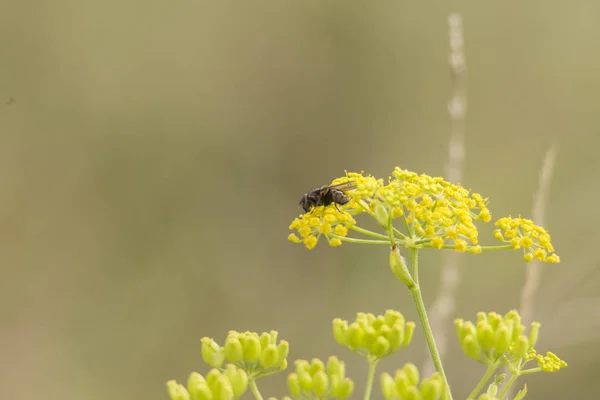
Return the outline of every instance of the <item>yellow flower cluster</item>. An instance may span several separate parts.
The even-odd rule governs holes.
[[[452,184],[439,177],[431,177],[425,174],[419,175],[410,171],[403,170],[397,167],[389,184],[381,190],[381,196],[387,204],[393,207],[392,213],[393,217],[404,216],[414,235],[421,237],[421,243],[440,249],[447,238],[454,242],[454,248],[459,251],[469,250],[477,253],[481,251],[478,245],[478,230],[473,221],[480,220],[488,223],[491,219],[491,214],[486,206],[487,200],[477,193],[472,193],[459,185]],[[474,247],[469,247],[467,241],[471,242]]]
[[[544,228],[536,225],[530,220],[522,218],[505,217],[498,220],[495,224],[499,229],[494,230],[494,236],[499,240],[511,244],[514,249],[524,249],[524,259],[528,262],[534,259],[545,262],[554,263],[560,262],[559,256],[553,253],[554,249],[551,243],[551,238]]]
[[[448,182],[442,178],[419,174],[396,167],[387,185],[380,179],[358,173],[348,172],[343,176],[332,181],[331,186],[340,185],[351,181],[352,185],[339,187],[350,201],[343,205],[334,203],[327,206],[318,206],[294,219],[289,228],[294,232],[287,237],[290,241],[303,244],[309,249],[314,248],[322,236],[326,237],[330,245],[334,247],[341,245],[343,241],[388,245],[397,245],[410,248],[449,248],[461,252],[481,253],[484,249],[479,245],[478,231],[475,221],[490,222],[491,213],[487,206],[488,199],[459,185]],[[534,225],[529,219],[507,217],[499,219],[495,225],[499,227],[494,233],[496,238],[511,245],[515,249],[524,249],[526,262],[535,259],[547,262],[560,262],[559,257],[555,254],[548,234],[542,227]],[[357,226],[353,216],[364,213],[374,218],[385,230],[385,234],[369,231]],[[372,238],[364,239],[347,237],[349,229]],[[404,229],[403,233],[391,224],[397,219],[401,219]]]
[[[547,352],[545,356],[538,354],[534,355],[539,367],[546,372],[552,372],[557,371],[563,368],[567,367],[567,363],[559,358],[558,356],[551,352]]]
[[[303,242],[308,249],[314,248],[322,235],[326,236],[331,246],[335,247],[341,245],[341,240],[333,235],[344,237],[347,236],[348,229],[356,223],[354,219],[350,214],[339,211],[332,205],[326,207],[322,206],[317,207],[310,212],[302,215],[295,219],[289,226],[290,230],[296,230],[302,239],[299,238],[293,233],[288,236],[289,241],[298,243]]]
[[[303,243],[309,249],[315,248],[319,238],[324,235],[328,239],[330,246],[335,247],[341,245],[342,243],[339,237],[346,237],[350,228],[357,223],[351,215],[361,213],[363,209],[359,202],[363,199],[371,197],[383,183],[370,176],[365,177],[357,173],[348,173],[346,177],[339,178],[334,180],[330,185],[337,185],[352,181],[356,188],[346,194],[350,197],[350,202],[344,205],[331,204],[325,207],[323,206],[316,207],[309,212],[301,215],[292,222],[289,227],[290,230],[296,230],[300,237],[293,233],[288,236],[289,240],[296,243]]]

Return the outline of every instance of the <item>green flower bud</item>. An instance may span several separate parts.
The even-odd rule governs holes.
[[[426,379],[421,383],[420,388],[420,392],[422,400],[435,400],[439,399],[442,393],[442,389],[443,383],[441,379],[437,379],[433,377]]]
[[[171,399],[172,400],[190,400],[190,395],[186,389],[183,385],[179,384],[174,380],[169,380],[167,383],[167,387],[168,393]]]
[[[478,398],[478,400],[496,400],[496,398],[490,394],[484,393],[485,394],[481,394]]]
[[[478,324],[482,322],[488,322],[488,318],[485,312],[477,312],[476,317],[476,324]]]
[[[381,358],[389,354],[390,344],[388,340],[384,336],[380,336],[370,345],[369,350],[370,354],[378,358]]]
[[[292,373],[288,376],[288,386],[290,393],[292,397],[296,397],[300,395],[301,389],[300,383],[298,378],[298,374]]]
[[[312,389],[313,383],[311,375],[307,372],[300,372],[302,373],[298,373],[298,377],[300,385],[302,389],[303,390],[307,391]]]
[[[222,348],[212,339],[205,337],[201,339],[202,347],[202,356],[204,361],[211,366],[215,368],[219,368],[223,364],[224,358],[223,348]]]
[[[340,388],[337,392],[337,398],[341,400],[349,397],[353,394],[354,384],[352,380],[348,378],[344,378],[340,386]]]
[[[231,385],[234,394],[236,398],[241,397],[247,390],[249,381],[247,373],[242,369],[239,368],[232,364],[229,364],[226,369],[224,373]]]
[[[286,369],[288,364],[287,360],[285,358],[281,363],[279,367],[279,370],[282,371]]]
[[[317,371],[313,376],[313,387],[312,389],[315,394],[320,397],[325,395],[328,391],[329,383],[329,379],[324,371]]]
[[[408,388],[406,393],[404,397],[401,399],[406,400],[420,400],[420,394],[417,388],[413,386],[412,386]]]
[[[420,380],[420,375],[418,369],[414,364],[410,363],[406,363],[403,368],[404,371],[409,379],[410,384],[414,386],[418,385],[418,384]]]
[[[530,347],[534,348],[537,342],[539,333],[540,326],[541,326],[539,322],[533,322],[532,321],[529,335],[529,339]]]
[[[391,270],[396,277],[405,285],[409,288],[415,287],[415,283],[409,272],[404,258],[400,255],[399,250],[394,246],[390,252],[390,266]]]
[[[268,344],[263,350],[260,355],[260,363],[263,368],[267,369],[277,364],[279,356],[277,348],[275,344]]]
[[[410,380],[404,370],[400,369],[396,373],[394,379],[396,386],[396,391],[400,397],[404,399],[407,396],[409,387],[411,387]]]
[[[270,343],[275,344],[275,342],[271,342],[271,336],[269,333],[265,332],[264,332],[260,335],[259,340],[260,344],[262,349],[266,348]]]
[[[325,370],[325,366],[323,362],[319,359],[316,358],[312,359],[308,369],[308,372],[312,375],[316,374],[318,372],[323,371]]]
[[[524,333],[526,328],[524,325],[521,324],[519,325],[514,326],[512,339],[513,341],[517,340],[519,336],[520,336]]]
[[[214,392],[214,389],[216,382],[221,376],[221,372],[217,369],[216,368],[209,371],[209,372],[206,376],[206,380],[208,384],[208,385]]]
[[[389,226],[390,222],[389,214],[387,208],[380,202],[378,202],[375,207],[374,212],[376,219],[380,226],[387,230],[388,226]]]
[[[463,328],[465,321],[462,319],[455,319],[455,322],[454,320],[456,334],[459,341],[459,343],[463,341],[466,334],[465,330]]]
[[[388,340],[390,344],[391,349],[392,353],[402,346],[404,346],[404,329],[400,323],[396,323],[393,327],[389,328],[389,332],[385,336]]]
[[[343,377],[345,373],[345,367],[343,362],[340,362],[338,358],[334,356],[330,356],[328,360],[326,369],[327,373],[330,378],[330,379],[335,375],[340,375]]]
[[[197,400],[209,398],[212,394],[207,382],[203,376],[196,372],[190,373],[187,383],[187,388],[191,398],[194,400]]]
[[[399,397],[398,396],[396,392],[396,386],[394,381],[392,377],[387,373],[383,373],[381,376],[381,386],[382,392],[384,397],[388,400],[395,398]]]
[[[253,335],[246,335],[246,341],[242,342],[244,353],[244,359],[249,362],[252,363],[258,360],[261,353],[261,346],[259,338]]]
[[[237,363],[243,360],[243,350],[241,342],[238,338],[233,336],[229,336],[225,341],[224,350],[224,357],[231,363]]]
[[[348,332],[348,344],[350,347],[357,348],[363,347],[363,331],[358,323],[355,322],[349,325]]]
[[[335,375],[328,375],[329,381],[329,397],[333,397],[334,398],[339,397],[338,394],[341,388],[342,380],[342,379],[339,375],[333,374]]]
[[[295,363],[296,372],[299,374],[304,372],[308,372],[309,365],[308,361],[304,360],[296,360]]]
[[[500,323],[496,331],[495,343],[494,347],[498,355],[502,354],[507,351],[510,345],[511,338],[511,334],[507,326],[503,323]]]
[[[522,335],[518,337],[518,338],[513,344],[511,348],[511,352],[515,357],[520,358],[525,358],[528,352],[530,347],[529,345],[529,341],[527,337],[523,335]]]
[[[405,320],[402,314],[396,311],[392,310],[386,310],[384,317],[385,321],[388,326],[392,327],[398,323],[402,326],[404,325],[405,321]]]
[[[416,326],[414,322],[410,321],[406,322],[404,332],[404,342],[403,347],[407,347],[410,343],[412,339],[415,327]]]
[[[512,321],[515,327],[516,326],[521,325],[521,318],[517,310],[512,310],[505,314],[504,318],[503,318],[505,322]]]
[[[462,342],[463,351],[464,351],[466,355],[475,360],[479,360],[480,355],[481,357],[482,350],[479,344],[473,335],[468,334]]]
[[[213,398],[221,400],[234,400],[234,395],[232,387],[229,381],[226,377],[221,375],[215,380],[214,385],[212,389],[213,394]],[[208,400],[210,399],[205,399]]]
[[[493,347],[495,343],[495,334],[490,324],[486,322],[482,322],[477,324],[477,338],[479,342],[485,349],[489,349]]]
[[[374,322],[373,320],[372,326],[375,330],[379,332],[380,331],[383,329],[388,329],[388,331],[390,327],[386,324],[385,317],[382,315],[378,315]]]
[[[369,349],[374,343],[377,339],[378,338],[376,330],[371,326],[368,326],[363,329],[362,345],[359,347],[365,347]]]
[[[348,344],[347,339],[348,341],[348,326],[347,321],[342,320],[339,318],[333,319],[333,334],[335,339],[339,344],[346,345]]]
[[[502,322],[502,316],[494,312],[490,312],[487,317],[488,322],[492,327],[493,330],[496,330],[501,322]]]
[[[287,363],[286,359],[289,353],[289,344],[287,341],[283,340],[278,344],[277,348],[278,354],[278,359],[277,363],[280,367],[284,365],[284,361],[286,366],[288,364]]]

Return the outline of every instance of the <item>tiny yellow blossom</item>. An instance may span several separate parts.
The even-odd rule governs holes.
[[[332,238],[329,243],[331,247],[336,247],[341,245],[342,243],[342,241],[338,238]]]

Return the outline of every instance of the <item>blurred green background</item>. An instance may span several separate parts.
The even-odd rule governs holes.
[[[225,2],[194,0],[103,1],[57,0],[5,2],[0,7],[0,255],[2,262],[0,321],[0,399],[167,399],[165,380],[185,380],[189,371],[207,372],[201,359],[199,337],[210,336],[221,342],[229,329],[262,331],[276,328],[291,344],[291,359],[340,355],[361,388],[367,366],[335,343],[330,332],[333,317],[352,318],[357,311],[382,312],[391,307],[416,320],[409,293],[391,277],[384,248],[347,245],[332,250],[321,242],[313,252],[287,241],[289,222],[301,212],[297,202],[303,193],[351,170],[386,178],[395,166],[441,176],[448,156],[450,78],[447,15],[454,10],[463,15],[469,78],[464,185],[490,197],[493,217],[511,214],[529,217],[544,152],[556,142],[558,153],[545,220],[562,263],[545,266],[533,313],[542,324],[539,351],[554,350],[570,365],[555,375],[538,374],[527,379],[530,399],[594,398],[597,392],[592,380],[600,371],[600,274],[597,267],[599,167],[597,146],[600,142],[600,3],[592,1],[380,2],[269,1]],[[473,319],[478,310],[505,312],[518,306],[526,267],[519,252],[460,255],[461,280],[453,316]],[[458,399],[466,396],[485,369],[463,356],[450,325],[446,369]],[[427,252],[420,258],[425,302],[431,304],[439,287],[440,252]],[[410,360],[421,366],[427,356],[419,327],[412,347],[379,365],[388,372]],[[264,396],[284,396],[286,373],[260,381]],[[489,227],[481,232],[482,243],[494,244]]]

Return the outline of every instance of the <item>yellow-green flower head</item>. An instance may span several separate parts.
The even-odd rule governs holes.
[[[406,322],[403,316],[398,312],[389,310],[383,315],[375,316],[369,313],[358,313],[355,321],[351,323],[338,318],[333,321],[333,329],[334,337],[337,342],[345,346],[354,353],[370,360],[375,360],[383,358],[392,354],[408,346],[412,338],[415,326],[414,322]]]
[[[353,381],[345,376],[345,366],[343,362],[332,356],[326,366],[320,359],[314,359],[310,362],[303,360],[295,361],[296,371],[288,376],[288,385],[290,393],[293,399],[322,399],[331,398],[344,399],[350,397],[353,391],[354,385]]]
[[[553,253],[554,249],[551,243],[551,237],[543,227],[535,225],[531,220],[523,218],[514,218],[510,217],[500,218],[495,224],[499,229],[494,230],[494,236],[500,241],[511,244],[514,249],[523,249],[524,255],[524,259],[529,262],[535,259],[543,262],[556,263],[560,262],[559,256]]]
[[[500,363],[507,364],[520,359],[527,360],[531,359],[538,336],[540,324],[536,322],[532,322],[529,334],[525,335],[526,328],[521,322],[520,316],[515,309],[503,316],[493,312],[489,313],[478,313],[476,323],[459,319],[455,320],[456,333],[466,355],[473,359],[482,363],[492,365]]]
[[[223,347],[219,346],[214,340],[207,338],[202,338],[203,350],[203,357],[210,365],[218,367],[226,360],[232,364],[246,371],[250,377],[254,378],[282,371],[287,367],[287,356],[289,352],[289,344],[286,340],[277,341],[278,335],[276,331],[265,332],[261,334],[254,332],[244,332],[230,331],[226,339]]]
[[[398,369],[393,377],[385,372],[381,376],[381,387],[385,400],[410,399],[435,400],[440,399],[443,393],[444,385],[441,377],[438,373],[434,373],[431,377],[426,378],[420,381],[420,375],[417,368],[414,364],[406,363],[402,369]]]
[[[239,399],[247,390],[249,381],[246,372],[229,363],[223,371],[216,369],[212,369],[205,377],[195,371],[188,377],[187,388],[173,380],[167,382],[168,391],[172,400],[204,400],[217,399],[230,400]]]

